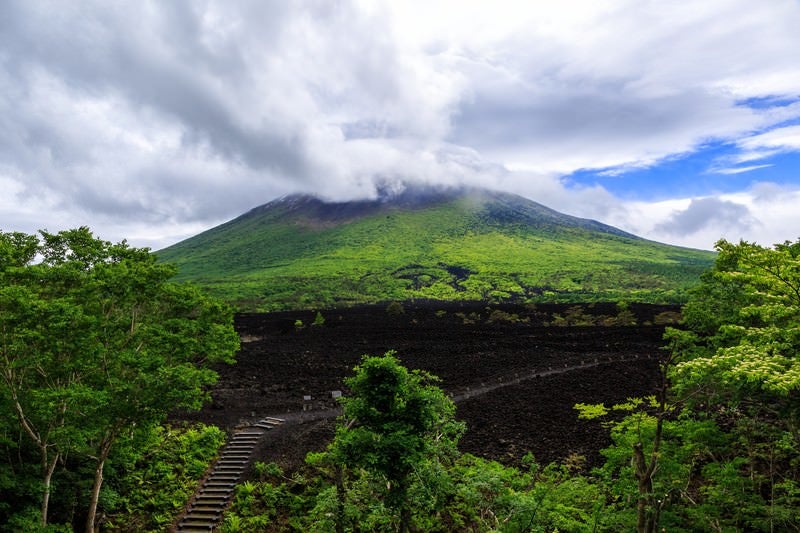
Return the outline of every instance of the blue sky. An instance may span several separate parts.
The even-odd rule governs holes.
[[[722,165],[727,161],[736,157],[741,152],[729,143],[718,142],[707,144],[688,154],[677,155],[645,168],[620,172],[613,170],[579,170],[564,177],[566,183],[587,186],[599,185],[622,199],[651,200],[662,200],[679,196],[693,197],[712,194],[729,193],[748,189],[756,184],[766,182],[791,187],[798,185],[800,173],[800,154],[794,152],[782,153],[753,162],[734,165]]]
[[[583,0],[540,2],[458,0],[336,1],[233,0],[113,2],[86,0],[50,4],[9,0],[0,3],[0,230],[9,231],[57,230],[86,224],[102,237],[157,249],[219,224],[281,195],[305,191],[337,201],[374,196],[378,185],[415,183],[482,186],[514,192],[564,212],[601,221],[654,240],[709,250],[720,237],[770,244],[800,237],[800,1],[715,0],[693,1]]]

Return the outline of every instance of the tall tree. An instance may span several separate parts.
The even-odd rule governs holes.
[[[748,483],[753,485],[752,496],[767,501],[749,511],[754,520],[763,519],[770,530],[799,527],[797,515],[790,511],[781,516],[782,509],[796,509],[800,502],[800,391],[800,241],[778,244],[770,248],[742,241],[737,245],[721,239],[716,245],[719,255],[713,269],[707,273],[685,309],[686,325],[697,334],[685,361],[677,365],[673,377],[675,389],[688,399],[687,406],[696,413],[706,412],[735,437],[732,464],[738,461]]]
[[[386,504],[398,512],[401,532],[408,531],[411,517],[408,496],[412,472],[427,456],[454,453],[457,441],[463,431],[463,424],[454,421],[455,406],[442,390],[432,384],[438,379],[420,370],[408,371],[394,356],[394,352],[389,352],[381,357],[365,356],[355,370],[355,375],[344,380],[352,394],[343,399],[343,417],[329,451],[333,460],[352,468],[361,468],[383,478],[387,487]],[[341,471],[337,471],[337,489],[342,484]]]
[[[80,401],[81,386],[69,362],[69,354],[76,347],[69,342],[71,337],[79,338],[83,323],[81,309],[62,294],[58,294],[46,281],[51,272],[39,265],[31,265],[39,248],[36,237],[19,233],[0,233],[0,376],[2,380],[2,392],[11,406],[20,428],[35,446],[40,461],[42,493],[41,510],[41,525],[47,525],[52,477],[58,462],[69,445],[71,434],[69,420],[76,403]]]
[[[41,231],[41,238],[12,234],[0,234],[0,273],[3,283],[0,295],[0,328],[3,353],[2,368],[4,392],[13,399],[19,424],[41,452],[45,477],[63,452],[81,453],[91,458],[96,466],[87,505],[86,532],[94,531],[105,462],[118,439],[136,428],[159,423],[174,408],[198,408],[205,396],[204,387],[214,382],[216,375],[208,365],[223,361],[231,362],[238,345],[230,308],[207,298],[193,287],[169,282],[176,270],[172,266],[158,263],[149,250],[129,247],[125,242],[114,244],[95,238],[86,227],[53,234]],[[45,489],[41,523],[46,523],[46,502],[50,491]]]

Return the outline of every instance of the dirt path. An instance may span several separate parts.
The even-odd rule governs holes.
[[[632,360],[654,360],[654,356],[649,354],[642,357],[623,355],[615,358],[611,357],[603,359],[595,358],[588,361],[582,361],[578,364],[554,368],[550,366],[545,370],[534,370],[522,375],[518,373],[502,375],[490,378],[476,388],[467,387],[465,392],[451,396],[455,403],[478,397],[505,387],[520,385],[524,381],[540,378],[547,377],[604,365],[613,365]]]

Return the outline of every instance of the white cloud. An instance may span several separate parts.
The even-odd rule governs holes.
[[[279,1],[110,3],[91,0],[57,4],[9,0],[0,4],[0,175],[6,196],[0,202],[0,229],[18,229],[88,224],[112,239],[130,237],[159,247],[291,191],[318,192],[337,199],[374,194],[376,180],[396,179],[492,186],[521,192],[565,212],[633,226],[638,207],[599,188],[566,185],[562,177],[580,169],[599,169],[613,175],[702,149],[712,139],[739,146],[737,158],[719,166],[721,174],[756,170],[766,156],[800,149],[792,121],[800,117],[800,104],[749,106],[746,99],[800,97],[800,6],[792,0],[754,3],[743,0],[719,0],[688,4],[631,0],[542,3],[461,1],[293,3]],[[751,204],[743,203],[764,226],[769,218]]]
[[[793,241],[800,239],[800,189],[782,186],[772,183],[758,183],[747,190],[736,193],[696,198],[683,198],[652,202],[625,202],[625,209],[614,213],[608,221],[622,229],[653,240],[702,249],[712,249],[715,242],[722,238],[735,242],[745,240],[768,246],[788,240]]]
[[[740,139],[737,143],[739,147],[743,150],[743,157],[748,161],[765,158],[784,152],[800,151],[800,125],[789,126],[776,128],[766,132]]]
[[[719,168],[712,170],[714,173],[726,175],[731,175],[740,174],[764,168],[768,168],[774,165],[770,164],[765,164],[761,165],[753,165],[741,167],[735,167]]]

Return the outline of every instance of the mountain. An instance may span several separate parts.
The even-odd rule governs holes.
[[[449,189],[416,187],[395,194],[385,191],[375,200],[332,203],[307,195],[287,196],[254,209],[237,218],[158,252],[159,259],[178,265],[178,279],[193,281],[243,309],[271,310],[297,308],[316,308],[407,299],[462,300],[572,301],[625,300],[669,302],[683,300],[686,290],[713,261],[714,253],[654,243],[596,221],[568,216],[516,195],[472,188]]]

